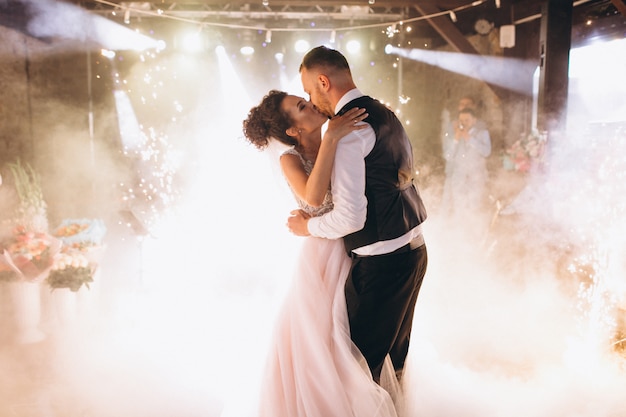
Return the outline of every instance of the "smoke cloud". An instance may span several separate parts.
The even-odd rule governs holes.
[[[241,133],[241,122],[258,99],[247,97],[239,85],[232,85],[237,97],[220,95],[219,85],[239,82],[236,77],[227,79],[206,61],[186,67],[173,56],[159,67],[191,82],[196,99],[182,102],[186,116],[166,124],[169,138],[195,150],[184,165],[189,174],[177,205],[161,218],[148,236],[135,236],[123,224],[111,225],[105,259],[91,291],[76,296],[70,308],[54,293],[44,293],[41,326],[48,338],[38,346],[14,346],[0,351],[0,364],[5,371],[0,384],[0,415],[173,416],[219,416],[223,405],[232,401],[246,403],[257,389],[274,317],[289,284],[301,240],[289,235],[283,223],[294,204],[267,157],[246,144]],[[626,228],[623,203],[626,142],[624,131],[613,130],[610,142],[597,137],[591,150],[587,141],[552,137],[545,167],[532,173],[525,188],[502,206],[479,240],[462,227],[476,215],[490,218],[494,213],[466,213],[463,219],[449,219],[432,209],[424,230],[431,261],[418,303],[405,383],[408,417],[432,416],[451,417],[619,417],[626,411],[624,354],[615,344],[624,305],[624,257]],[[103,178],[112,174],[120,162],[113,160],[102,165]],[[170,97],[190,89],[180,83],[159,96]],[[437,207],[436,194],[424,189],[428,206]]]

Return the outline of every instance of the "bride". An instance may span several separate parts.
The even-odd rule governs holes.
[[[256,417],[394,417],[398,415],[393,400],[398,401],[400,391],[389,360],[386,372],[387,378],[381,378],[381,384],[375,384],[365,360],[351,340],[344,294],[344,285],[350,266],[342,241],[311,237],[307,237],[303,244],[291,285],[277,318],[262,378],[258,403],[255,408]],[[243,125],[243,131],[248,141],[258,148],[275,150],[280,147],[279,158],[281,170],[300,208],[313,217],[333,209],[329,187],[336,146],[339,139],[351,131],[365,127],[360,121],[368,117],[363,109],[354,109],[330,120],[305,99],[272,89],[263,99],[259,105],[251,109]],[[322,127],[327,121],[328,127],[322,141]]]

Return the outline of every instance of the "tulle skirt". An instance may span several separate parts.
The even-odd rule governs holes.
[[[388,360],[380,386],[373,381],[365,360],[350,339],[344,292],[344,284],[350,268],[350,260],[346,255],[341,241],[309,237],[304,242],[293,280],[277,318],[262,378],[256,415],[260,417],[394,417],[398,415],[394,402],[400,403],[400,390]]]

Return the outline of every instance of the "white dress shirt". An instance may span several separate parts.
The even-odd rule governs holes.
[[[331,180],[331,192],[334,206],[333,210],[321,216],[309,219],[308,224],[309,233],[314,236],[332,239],[337,239],[362,229],[365,223],[367,210],[367,200],[365,194],[365,158],[373,149],[376,139],[375,133],[372,126],[366,128],[353,131],[344,137],[338,142]],[[419,226],[406,234],[393,240],[378,242],[354,250],[353,252],[362,255],[371,255],[388,253],[406,244],[421,234],[421,227]],[[363,95],[359,90],[355,88],[344,95],[337,104],[335,110],[335,114],[347,103]]]

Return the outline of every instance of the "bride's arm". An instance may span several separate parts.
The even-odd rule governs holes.
[[[364,109],[353,108],[341,116],[335,116],[329,122],[328,128],[324,135],[314,167],[306,184],[306,189],[305,200],[310,206],[318,207],[323,203],[327,192],[330,186],[331,175],[334,162],[336,148],[339,140],[352,131],[362,129],[368,125],[364,124],[355,124],[368,116]]]
[[[333,117],[329,122],[328,128],[321,143],[315,163],[311,173],[308,178],[299,161],[295,155],[284,155],[281,159],[281,164],[289,182],[300,198],[313,207],[319,207],[324,201],[327,192],[329,188],[335,153],[337,144],[342,137],[355,130],[366,128],[366,124],[356,124],[368,116],[364,109],[354,108],[342,115]],[[295,184],[304,184],[304,190]],[[299,169],[294,168],[297,163]]]

